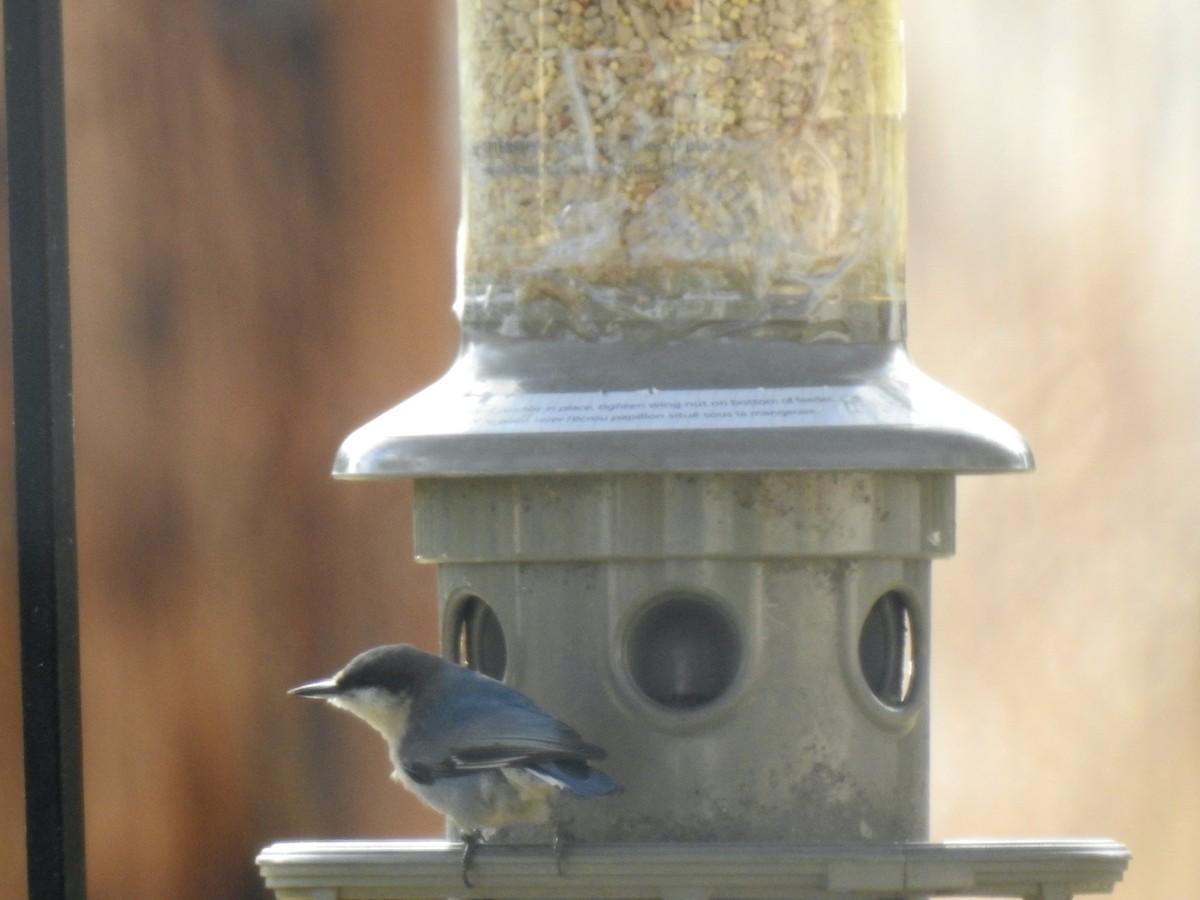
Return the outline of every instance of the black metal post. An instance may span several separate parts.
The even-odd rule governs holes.
[[[85,896],[83,816],[70,325],[67,241],[62,25],[59,0],[4,0],[4,23],[15,433],[17,536],[29,898],[33,900],[80,900]]]

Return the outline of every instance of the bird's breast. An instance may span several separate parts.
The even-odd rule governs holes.
[[[433,809],[449,817],[464,831],[487,831],[517,824],[542,824],[550,820],[550,799],[556,788],[520,768],[507,767],[436,779],[430,784],[415,783],[399,769],[394,776]]]

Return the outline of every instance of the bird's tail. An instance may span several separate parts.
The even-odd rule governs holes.
[[[556,787],[569,791],[578,796],[588,798],[614,795],[622,790],[621,786],[605,773],[592,767],[582,760],[541,761],[528,766],[529,771]]]

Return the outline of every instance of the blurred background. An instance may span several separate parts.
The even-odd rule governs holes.
[[[385,781],[389,767],[377,735],[285,696],[288,686],[329,673],[360,648],[401,639],[435,649],[433,571],[412,564],[409,483],[335,483],[328,474],[335,448],[350,430],[439,376],[454,355],[453,266],[457,173],[452,4],[447,0],[66,0],[65,11],[88,870],[91,897],[264,898],[253,856],[280,838],[437,835],[441,823]],[[909,79],[909,347],[924,370],[1019,427],[1038,453],[1035,475],[960,479],[958,556],[934,565],[933,837],[1111,835],[1135,853],[1117,900],[1200,896],[1194,853],[1200,838],[1200,475],[1200,6],[1190,0],[911,0],[906,7]],[[10,442],[3,442],[0,534],[0,891],[23,896],[23,830]]]

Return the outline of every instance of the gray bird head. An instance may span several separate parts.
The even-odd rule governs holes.
[[[332,677],[298,686],[288,692],[298,696],[322,699],[359,717],[381,733],[390,745],[399,742],[405,734],[414,691],[422,682],[445,664],[440,658],[411,646],[399,644],[377,647],[359,654]]]

